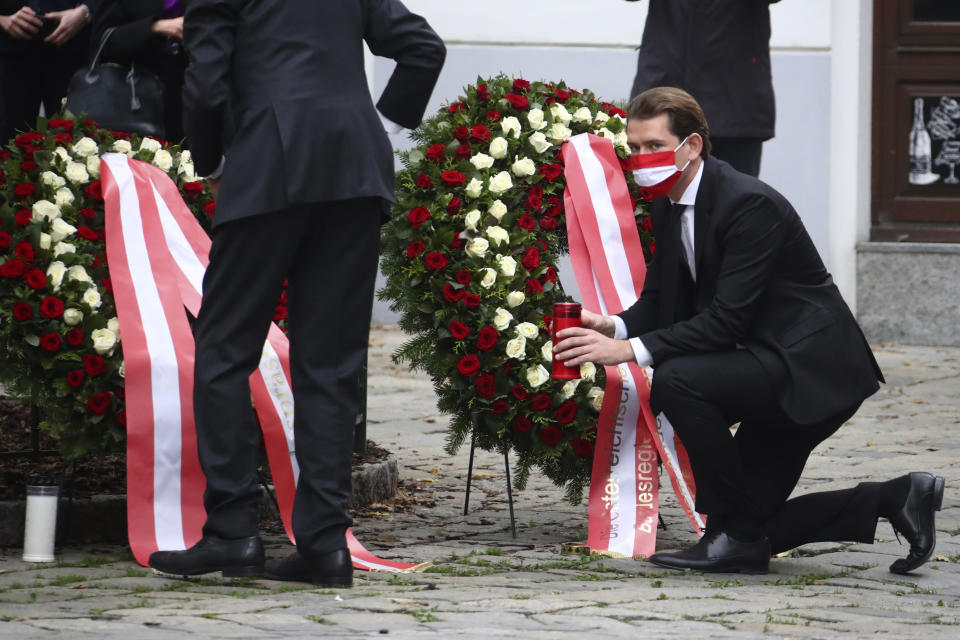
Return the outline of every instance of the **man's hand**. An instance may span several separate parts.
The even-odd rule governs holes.
[[[592,329],[610,338],[614,337],[616,328],[613,320],[611,317],[598,314],[583,309],[581,312],[581,326],[588,329]]]
[[[157,34],[183,41],[183,17],[157,20],[152,26],[152,31]]]
[[[44,17],[48,19],[58,19],[59,23],[52,33],[44,39],[44,42],[57,46],[62,46],[75,37],[83,28],[89,20],[89,12],[84,5],[79,5],[71,9],[45,13]]]
[[[562,340],[554,346],[553,353],[557,359],[563,361],[565,365],[575,367],[586,362],[592,362],[598,365],[615,365],[635,359],[633,349],[628,340],[616,340],[592,329],[581,326],[560,330],[556,336]],[[594,314],[589,314],[597,318],[605,318]]]
[[[29,6],[24,6],[15,13],[10,15],[0,16],[0,28],[3,28],[12,38],[23,40],[29,40],[36,36],[43,24],[43,22]]]
[[[205,180],[214,200],[218,199],[220,183],[220,178],[206,178]]]

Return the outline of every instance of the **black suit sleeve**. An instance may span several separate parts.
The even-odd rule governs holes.
[[[113,60],[123,62],[132,61],[154,43],[157,37],[152,31],[153,23],[161,17],[162,3],[158,2],[156,15],[143,16],[131,21],[124,9],[121,2],[117,0],[109,0],[88,5],[92,18],[92,30],[90,44],[94,55],[107,29],[113,27],[114,31],[104,47],[101,60]]]
[[[373,54],[396,60],[397,64],[377,105],[378,110],[392,121],[410,129],[419,125],[445,59],[446,50],[442,40],[421,16],[411,13],[399,0],[370,0],[364,37]]]

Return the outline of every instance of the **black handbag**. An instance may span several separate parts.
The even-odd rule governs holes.
[[[164,139],[164,88],[159,78],[151,72],[136,69],[134,63],[127,66],[114,63],[100,63],[101,52],[115,28],[109,28],[104,34],[89,68],[76,71],[71,78],[67,92],[66,109],[75,114],[86,114],[87,118],[96,121],[102,128]]]

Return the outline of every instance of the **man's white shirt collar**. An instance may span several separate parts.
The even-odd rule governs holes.
[[[678,201],[673,204],[689,205],[695,205],[696,198],[699,187],[701,181],[704,168],[704,163],[701,158],[701,161],[696,174]]]

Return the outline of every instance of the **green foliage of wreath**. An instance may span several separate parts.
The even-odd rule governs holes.
[[[400,327],[414,336],[393,357],[432,376],[440,410],[452,416],[446,449],[452,454],[471,436],[483,450],[516,451],[516,485],[522,489],[533,467],[539,467],[557,486],[566,487],[567,499],[579,503],[590,476],[598,413],[603,399],[604,369],[584,364],[580,380],[566,381],[551,379],[551,315],[554,302],[567,300],[557,276],[556,259],[566,248],[563,196],[565,185],[560,148],[570,136],[587,132],[611,139],[620,158],[629,157],[623,110],[597,100],[592,92],[571,90],[563,83],[532,82],[500,76],[469,85],[460,99],[442,108],[411,134],[418,146],[400,154],[404,167],[396,177],[398,204],[382,232],[383,268],[388,280],[379,295],[401,314]],[[637,201],[640,188],[627,176],[646,259],[653,250],[653,237],[645,206]]]

